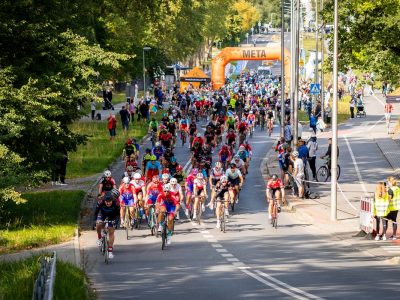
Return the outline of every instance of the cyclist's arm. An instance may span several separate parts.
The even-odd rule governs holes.
[[[101,183],[99,184],[98,195],[101,195],[102,194],[103,184]]]

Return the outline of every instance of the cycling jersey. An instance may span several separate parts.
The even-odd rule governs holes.
[[[156,132],[158,127],[158,123],[155,121],[151,121],[149,125],[149,129],[150,128],[155,132]]]
[[[170,187],[171,187],[170,191],[171,195],[177,198],[178,200],[181,194],[182,196],[182,188],[179,184],[175,184],[175,186],[171,184]]]
[[[244,162],[242,159],[240,159],[237,161],[233,159],[231,162],[232,164],[233,162],[236,166],[236,167],[240,169],[243,165],[244,166],[245,163]]]
[[[150,204],[154,204],[156,201],[159,194],[162,193],[162,187],[161,183],[158,183],[150,182],[147,188],[147,193],[148,199],[147,203]]]
[[[195,176],[191,174],[187,176],[186,181],[187,187],[187,191],[185,192],[189,193],[193,192],[193,186],[195,178]]]
[[[169,193],[168,195],[163,192],[157,196],[157,203],[161,204],[160,205],[165,207],[167,212],[170,214],[174,214],[175,213],[176,205],[180,203],[179,202],[177,198],[173,196]]]
[[[102,181],[100,182],[102,185],[102,192],[104,192],[111,191],[116,184],[115,180],[113,178],[109,178],[103,177]]]
[[[123,207],[125,205],[129,206],[133,206],[134,201],[133,194],[133,190],[131,184],[130,184],[127,186],[126,187],[124,183],[119,189],[120,195],[120,202]]]
[[[159,147],[154,147],[152,151],[152,152],[156,157],[157,161],[164,153],[164,148],[161,146],[157,146]]]
[[[242,175],[239,169],[237,167],[234,172],[233,172],[231,168],[228,168],[226,171],[225,175],[228,177],[228,181],[230,179],[236,179],[242,176]]]
[[[282,182],[281,179],[278,179],[274,181],[273,180],[269,180],[267,184],[267,188],[270,189],[275,190],[280,189],[284,187]]]
[[[97,203],[94,215],[94,219],[98,221],[104,222],[107,218],[109,222],[109,226],[115,226],[115,224],[113,224],[113,221],[117,222],[119,219],[120,211],[120,207],[116,201],[112,201],[112,206],[108,207],[103,200]]]
[[[199,190],[203,190],[204,189],[206,185],[206,181],[203,179],[196,178],[193,183],[193,187],[196,187],[198,191]]]
[[[143,180],[139,180],[137,183],[136,180],[132,180],[131,182],[131,186],[132,184],[134,194],[136,194],[136,195],[140,192],[142,192],[142,188],[145,186],[145,182]]]
[[[238,154],[241,160],[246,161],[247,161],[247,160],[249,156],[249,155],[248,151],[244,150],[243,151],[239,151]]]
[[[136,148],[134,144],[126,144],[124,150],[125,148],[125,153],[128,157],[129,156],[135,153],[136,152]]]

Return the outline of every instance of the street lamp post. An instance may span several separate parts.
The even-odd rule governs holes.
[[[284,6],[285,0],[282,0],[281,3],[281,117],[280,115],[281,121],[280,136],[284,138],[284,131],[285,111],[285,72],[284,65],[285,61],[284,44]]]
[[[321,116],[324,121],[325,110],[324,103],[325,99],[324,95],[324,73],[323,69],[324,61],[324,35],[325,25],[323,21],[322,25],[321,34],[321,81]],[[324,1],[322,0],[321,1],[321,12],[323,9]]]
[[[338,54],[338,0],[334,0],[334,32],[333,55],[333,94],[332,117],[332,134],[331,157],[331,220],[333,221],[337,220],[337,153],[337,141],[338,137],[337,128],[337,122],[338,100],[338,62],[337,58]]]
[[[247,40],[247,44],[249,44],[249,33],[247,31],[246,36]]]
[[[258,25],[258,33],[262,32],[261,31],[261,23],[259,20]]]
[[[318,84],[318,65],[319,61],[318,52],[318,30],[319,32],[318,23],[318,0],[315,0],[315,25],[316,33],[315,37],[316,45],[316,54],[315,52],[316,57],[315,62],[315,66],[314,83],[317,84]],[[318,96],[316,93],[314,96],[314,105],[315,107],[318,97]]]
[[[144,47],[143,50],[143,83],[144,93],[144,97],[146,97],[146,77],[145,60],[145,51],[151,50],[151,48],[149,47]]]
[[[251,34],[252,42],[253,42],[254,28],[253,26],[251,29]]]

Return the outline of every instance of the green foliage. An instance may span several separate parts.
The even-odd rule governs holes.
[[[22,198],[27,199],[26,203],[18,205],[13,202],[7,202],[4,208],[5,214],[0,216],[0,252],[8,252],[59,243],[70,239],[74,234],[81,203],[85,193],[82,191],[54,191],[50,192],[30,193],[23,194]]]
[[[383,0],[379,1],[365,0],[347,0],[343,1],[339,1],[339,59],[338,61],[340,70],[345,71],[348,67],[373,72],[378,75],[381,79],[396,83],[400,82],[400,73],[399,69],[400,59],[400,42],[398,38],[400,34],[400,27],[398,26],[400,19],[400,2],[396,0]],[[333,24],[333,7],[332,2],[327,2],[324,8],[323,18],[327,24]],[[330,46],[332,48],[332,42]]]
[[[40,267],[40,262],[44,255],[36,255],[22,260],[10,262],[0,262],[0,300],[13,299],[31,299],[32,297],[34,283],[38,275]],[[56,276],[54,294],[54,299],[95,299],[93,291],[89,289],[85,275],[83,271],[69,263],[57,260],[56,267],[57,271]]]

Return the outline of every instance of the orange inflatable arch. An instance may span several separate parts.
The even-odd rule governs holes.
[[[281,55],[281,49],[280,44],[269,44],[268,46],[262,47],[228,47],[223,49],[212,61],[212,74],[211,78],[212,84],[213,89],[216,90],[222,87],[225,83],[225,67],[230,61],[243,60],[282,60]],[[283,61],[285,70],[285,82],[287,88],[290,81],[290,52],[286,49],[284,49],[284,57]]]

